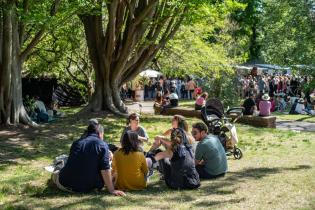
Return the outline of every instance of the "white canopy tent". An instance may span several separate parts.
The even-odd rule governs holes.
[[[139,74],[141,76],[143,76],[151,78],[156,78],[160,76],[161,74],[162,76],[162,73],[152,69],[148,69],[144,71]]]

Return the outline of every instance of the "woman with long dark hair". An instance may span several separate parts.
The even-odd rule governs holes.
[[[152,166],[152,162],[150,158],[146,159],[140,145],[141,142],[138,137],[138,134],[132,131],[127,131],[123,136],[121,142],[121,148],[114,153],[112,165],[113,175],[115,181],[115,185],[117,189],[131,190],[138,190],[146,188],[147,184],[147,177],[149,170]]]

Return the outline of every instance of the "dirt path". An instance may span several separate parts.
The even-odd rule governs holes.
[[[278,119],[276,123],[277,129],[285,130],[289,130],[304,131],[315,132],[315,123],[299,121],[279,120]],[[129,110],[134,111],[139,113],[141,109],[141,113],[152,114],[154,114],[153,105],[153,101],[145,101],[143,102],[138,102],[127,105],[129,108]]]
[[[133,111],[139,113],[141,109],[141,113],[152,114],[154,114],[153,104],[155,103],[152,101],[144,101],[142,102],[135,102],[128,104],[127,105],[128,109],[131,111]]]
[[[315,123],[299,121],[292,121],[284,120],[280,120],[275,123],[277,123],[276,125],[278,129],[287,130],[304,131],[315,132]]]

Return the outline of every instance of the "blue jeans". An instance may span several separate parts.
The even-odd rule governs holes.
[[[188,99],[193,99],[193,94],[194,90],[188,90]]]
[[[155,97],[155,93],[156,95],[155,90],[151,90],[150,93],[152,94],[148,96],[152,98],[150,99],[154,99]]]

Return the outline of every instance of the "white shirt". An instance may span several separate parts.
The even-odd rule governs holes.
[[[178,99],[178,95],[175,93],[171,93],[169,96],[170,101],[171,100],[174,99]]]
[[[299,104],[296,105],[295,112],[296,112],[300,114],[305,114],[305,110],[304,112],[305,107],[304,104],[297,103]]]
[[[39,100],[36,100],[35,103],[36,107],[38,108],[40,112],[46,113],[46,111],[47,113],[46,108],[43,102]]]

